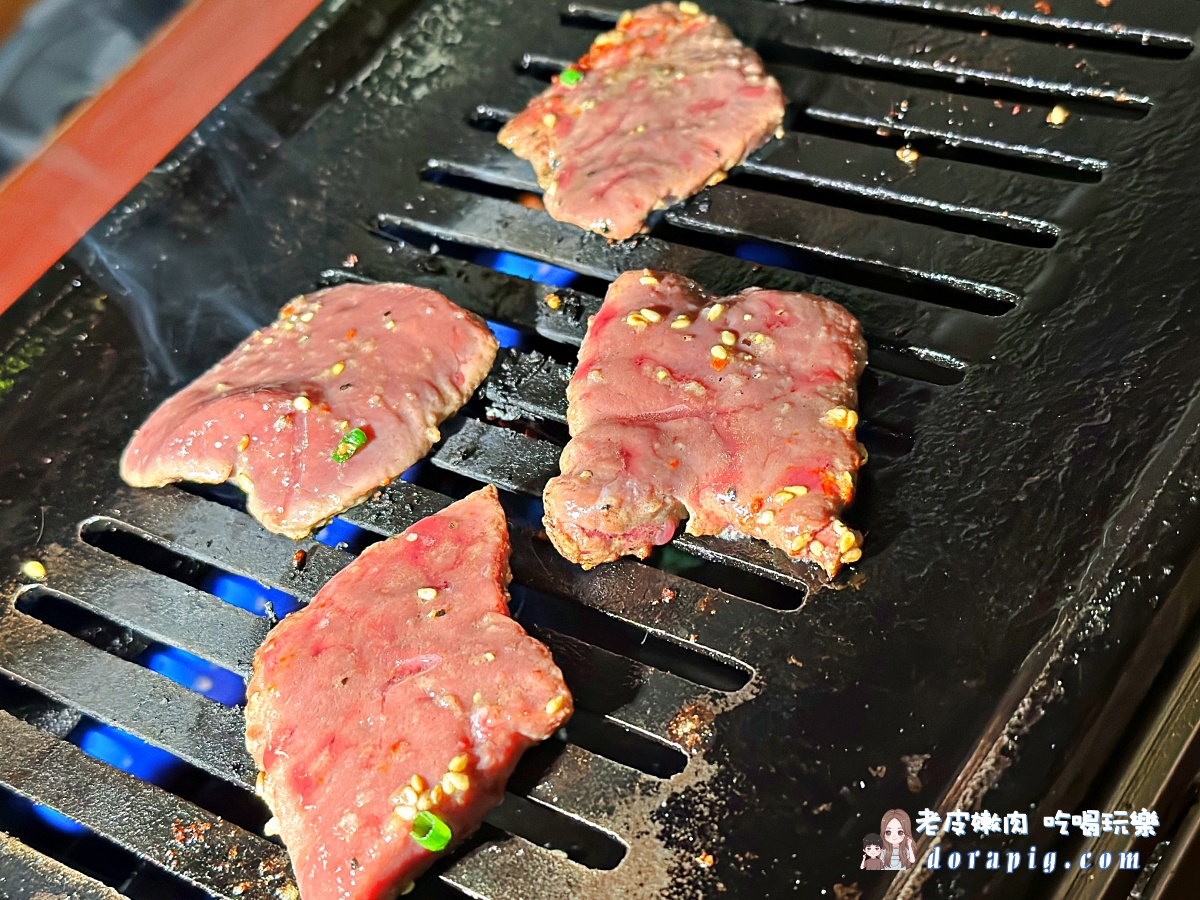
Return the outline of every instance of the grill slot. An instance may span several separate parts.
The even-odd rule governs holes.
[[[625,766],[659,778],[669,778],[683,771],[686,764],[686,755],[673,743],[662,742],[632,731],[588,710],[580,708],[576,710],[565,731],[572,744]],[[527,755],[539,755],[539,748],[532,748]]]
[[[875,70],[883,77],[923,85],[979,85],[993,92],[1008,92],[1023,102],[1037,97],[1066,98],[1114,110],[1150,107],[1151,99],[1143,85],[1155,84],[1155,74],[1173,62],[1148,59],[1131,60],[1122,54],[1093,49],[1086,53],[1057,45],[1047,46],[1005,36],[891,21],[887,28],[866,28],[862,15],[831,7],[820,8],[804,4],[758,4],[751,15],[746,3],[735,0],[712,0],[705,9],[737,27],[772,62],[786,63],[810,57],[812,68],[827,72],[841,64]],[[567,10],[572,21],[590,20],[604,27],[614,24],[624,7],[620,5],[572,3]],[[550,49],[544,55],[570,62],[574,41],[567,47]]]
[[[133,628],[151,640],[175,646],[229,670],[241,673],[248,671],[253,654],[267,634],[269,622],[240,610],[206,592],[188,587],[176,580],[109,556],[86,545],[68,548],[55,547],[46,556],[46,562],[63,575],[55,580],[55,593],[70,602],[127,628]]]
[[[921,346],[931,318],[924,310],[930,302],[992,313],[1005,311],[1007,306],[974,294],[964,295],[952,287],[930,282],[918,287],[898,277],[886,279],[872,272],[862,290],[833,279],[850,274],[842,266],[831,272],[794,273],[778,267],[726,258],[717,265],[713,252],[648,236],[624,247],[612,247],[599,235],[587,234],[512,202],[447,189],[430,183],[419,211],[404,214],[384,213],[377,218],[380,228],[402,240],[415,233],[438,241],[447,240],[480,248],[504,250],[560,266],[570,260],[573,269],[595,277],[615,278],[620,271],[644,267],[672,270],[696,279],[713,293],[729,293],[751,284],[783,289],[811,291],[844,303],[858,317],[869,334],[900,333],[914,346]],[[969,361],[978,350],[974,342],[955,344],[956,333],[952,328],[936,346],[947,355]],[[712,248],[737,250],[737,243],[698,234],[691,239]],[[894,291],[916,294],[915,300],[895,295]]]
[[[0,883],[20,884],[29,896],[69,896],[78,900],[121,900],[121,895],[97,881],[22,843],[9,835],[0,832]]]
[[[221,779],[252,786],[255,774],[242,744],[242,712],[218,705],[153,672],[113,656],[11,609],[0,620],[11,641],[0,647],[0,668],[22,683],[36,687],[52,698],[147,742],[168,750],[188,763]],[[12,645],[19,639],[25,652],[17,653]]]
[[[998,245],[960,230],[955,234],[915,220],[922,215],[908,216],[909,224],[900,231],[884,217],[857,209],[833,207],[806,199],[741,187],[736,176],[732,183],[719,185],[663,215],[666,222],[682,228],[788,247],[828,263],[832,261],[921,284],[907,290],[949,289],[964,295],[963,304],[976,303],[994,313],[1007,311],[1019,300],[1019,286],[1027,281],[1034,262],[1022,251]],[[513,187],[511,171],[449,160],[430,160],[430,169],[438,183],[452,187],[475,188],[486,195],[491,184]],[[540,190],[530,174],[517,188],[530,191]],[[845,238],[836,250],[827,244],[830,233]],[[973,273],[972,264],[986,259],[984,270]],[[1008,288],[990,282],[995,281],[1012,285]]]
[[[488,814],[488,825],[516,834],[520,834],[533,842],[552,847],[576,863],[592,869],[609,870],[616,868],[626,854],[626,848],[619,840],[574,817],[566,815],[534,801],[509,792],[500,804]]]
[[[588,607],[581,608],[576,602],[547,595],[534,595],[519,585],[513,596],[520,606],[518,617],[521,621],[577,638],[581,644],[585,641],[589,644],[703,686],[726,692],[736,692],[749,683],[752,673],[749,669],[691,651],[674,642],[657,636]]]
[[[244,681],[230,670],[202,660],[192,653],[179,661],[203,669],[185,682],[174,676],[175,668],[172,657],[177,651],[168,649],[169,641],[152,641],[145,633],[135,629],[117,628],[111,620],[86,611],[66,596],[39,588],[34,588],[17,595],[16,606],[18,611],[86,642],[92,646],[161,674],[226,707],[238,706],[244,702]]]
[[[1004,163],[1018,169],[1071,180],[1095,181],[1109,166],[1109,156],[1114,143],[1135,129],[1128,123],[1102,120],[1083,112],[1071,111],[1062,128],[1054,128],[1046,121],[1054,107],[1050,104],[1009,102],[912,87],[907,88],[863,79],[832,78],[817,87],[806,100],[804,114],[816,123],[897,134],[908,140],[928,139],[948,145],[955,152],[983,151],[977,161],[990,164]]]
[[[981,171],[971,164],[935,159],[922,160],[920,165],[907,165],[899,160],[893,147],[873,147],[826,136],[791,132],[760,150],[731,175],[727,183],[805,200],[815,200],[861,212],[876,213],[1029,247],[1053,246],[1060,230],[1049,220],[1065,196],[1065,190],[1054,182],[1013,172],[1000,177],[993,171]],[[466,139],[459,145],[463,158],[436,158],[429,161],[429,169],[515,190],[541,192],[530,166],[481,133],[479,138]],[[488,122],[507,121],[513,113],[487,105]],[[1007,209],[1013,197],[1040,208],[1029,212]]]
[[[167,792],[91,758],[72,745],[55,739],[0,711],[0,743],[7,751],[0,755],[0,780],[30,799],[63,813],[126,849],[211,892],[212,896],[274,898],[276,889],[291,883],[291,870],[282,848]]]
[[[1110,51],[1183,58],[1194,46],[1191,36],[1200,25],[1200,17],[1194,7],[1171,0],[1138,0],[1137,4],[1103,6],[1092,0],[1059,0],[1051,5],[1051,13],[1043,13],[1022,3],[957,2],[950,0],[807,0],[814,6],[850,9],[861,15],[965,29],[986,29],[988,33],[1009,35],[1029,40],[1060,42],[1067,38],[1079,47],[1096,46]]]

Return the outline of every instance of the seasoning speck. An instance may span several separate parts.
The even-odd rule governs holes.
[[[420,600],[425,601],[432,601],[437,597],[438,593],[437,589],[432,587],[422,587],[417,590],[417,595]]]
[[[29,579],[41,581],[45,579],[47,574],[45,567],[40,561],[34,560],[29,560],[22,563],[21,568],[21,572],[23,576]]]
[[[292,405],[297,411],[306,412],[310,410],[312,405],[310,400],[302,395],[294,398]]]

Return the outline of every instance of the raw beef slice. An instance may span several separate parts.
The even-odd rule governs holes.
[[[684,517],[691,535],[751,536],[818,564],[832,576],[841,565],[861,557],[861,536],[837,518],[852,498],[864,451],[855,439],[857,382],[867,358],[859,323],[838,304],[810,295],[751,288],[729,297],[708,297],[697,284],[679,275],[643,270],[624,273],[612,285],[581,346],[578,365],[568,387],[570,440],[560,458],[561,475],[550,480],[544,491],[545,527],[561,554],[589,568],[630,553],[645,558],[653,546],[667,543]]]
[[[553,79],[553,83],[500,131],[499,142],[533,164],[549,215],[617,240],[637,234],[649,213],[690,196],[741,162],[781,127],[785,103],[779,84],[765,72],[759,55],[739,42],[724,24],[687,2],[656,4],[622,15],[615,30],[601,34],[578,62]]]
[[[401,284],[339,286],[291,300],[273,324],[259,331],[184,390],[165,401],[133,437],[121,460],[121,476],[134,487],[154,487],[181,480],[216,484],[232,478],[248,495],[247,510],[271,531],[300,539],[418,461],[440,437],[437,425],[459,409],[485,377],[494,360],[498,345],[484,323],[434,291]]]
[[[526,634],[507,614],[510,541],[495,489],[489,486],[421,521],[402,534],[371,547],[325,585],[309,606],[280,622],[256,655],[246,708],[247,745],[262,774],[259,791],[275,815],[304,900],[375,900],[396,895],[439,857],[411,837],[413,818],[430,811],[452,830],[451,848],[479,826],[487,811],[501,800],[506,782],[524,749],[551,736],[572,714],[572,698],[546,647]]]

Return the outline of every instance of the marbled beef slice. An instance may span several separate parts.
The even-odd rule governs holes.
[[[764,540],[794,557],[815,562],[830,574],[861,557],[861,536],[838,517],[854,495],[857,473],[866,453],[856,439],[857,382],[867,360],[859,323],[840,305],[811,295],[751,288],[729,297],[709,297],[697,284],[680,275],[644,270],[624,273],[611,286],[581,345],[579,362],[568,387],[570,439],[560,459],[561,475],[549,480],[544,492],[545,526],[554,545],[567,558],[590,567],[630,554],[645,558],[654,546],[668,542],[685,516],[689,534],[743,536]]]
[[[648,214],[690,196],[742,161],[782,127],[785,101],[779,84],[765,72],[759,55],[739,42],[724,24],[687,2],[654,4],[622,15],[615,29],[600,35],[581,59],[562,73],[498,134],[501,143],[532,163],[543,192],[545,207],[551,216],[617,240],[639,233]]]
[[[440,437],[437,426],[464,404],[489,371],[498,346],[485,323],[435,291],[401,284],[355,285],[351,283],[297,298],[284,307],[275,323],[260,330],[185,389],[165,401],[135,434],[121,458],[121,476],[134,487],[154,487],[181,480],[215,484],[231,479],[247,492],[247,510],[271,531],[300,539],[418,461]]]
[[[308,607],[282,620],[257,653],[246,706],[247,745],[262,774],[259,791],[271,809],[292,860],[303,900],[378,900],[397,895],[442,854],[424,848],[410,834],[420,812],[436,815],[451,830],[450,850],[473,831],[502,797],[506,782],[523,751],[553,734],[572,714],[572,698],[546,646],[526,634],[508,614],[509,542],[505,518],[494,488],[489,486],[416,523],[402,534],[371,547],[324,586]]]

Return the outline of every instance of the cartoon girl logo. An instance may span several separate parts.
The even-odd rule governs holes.
[[[908,869],[915,865],[916,860],[912,834],[911,820],[907,813],[899,809],[891,809],[882,816],[881,830],[884,852],[882,870],[893,870]]]
[[[877,834],[870,834],[863,838],[863,855],[860,869],[867,870],[883,870],[882,856],[883,852],[882,838]]]

